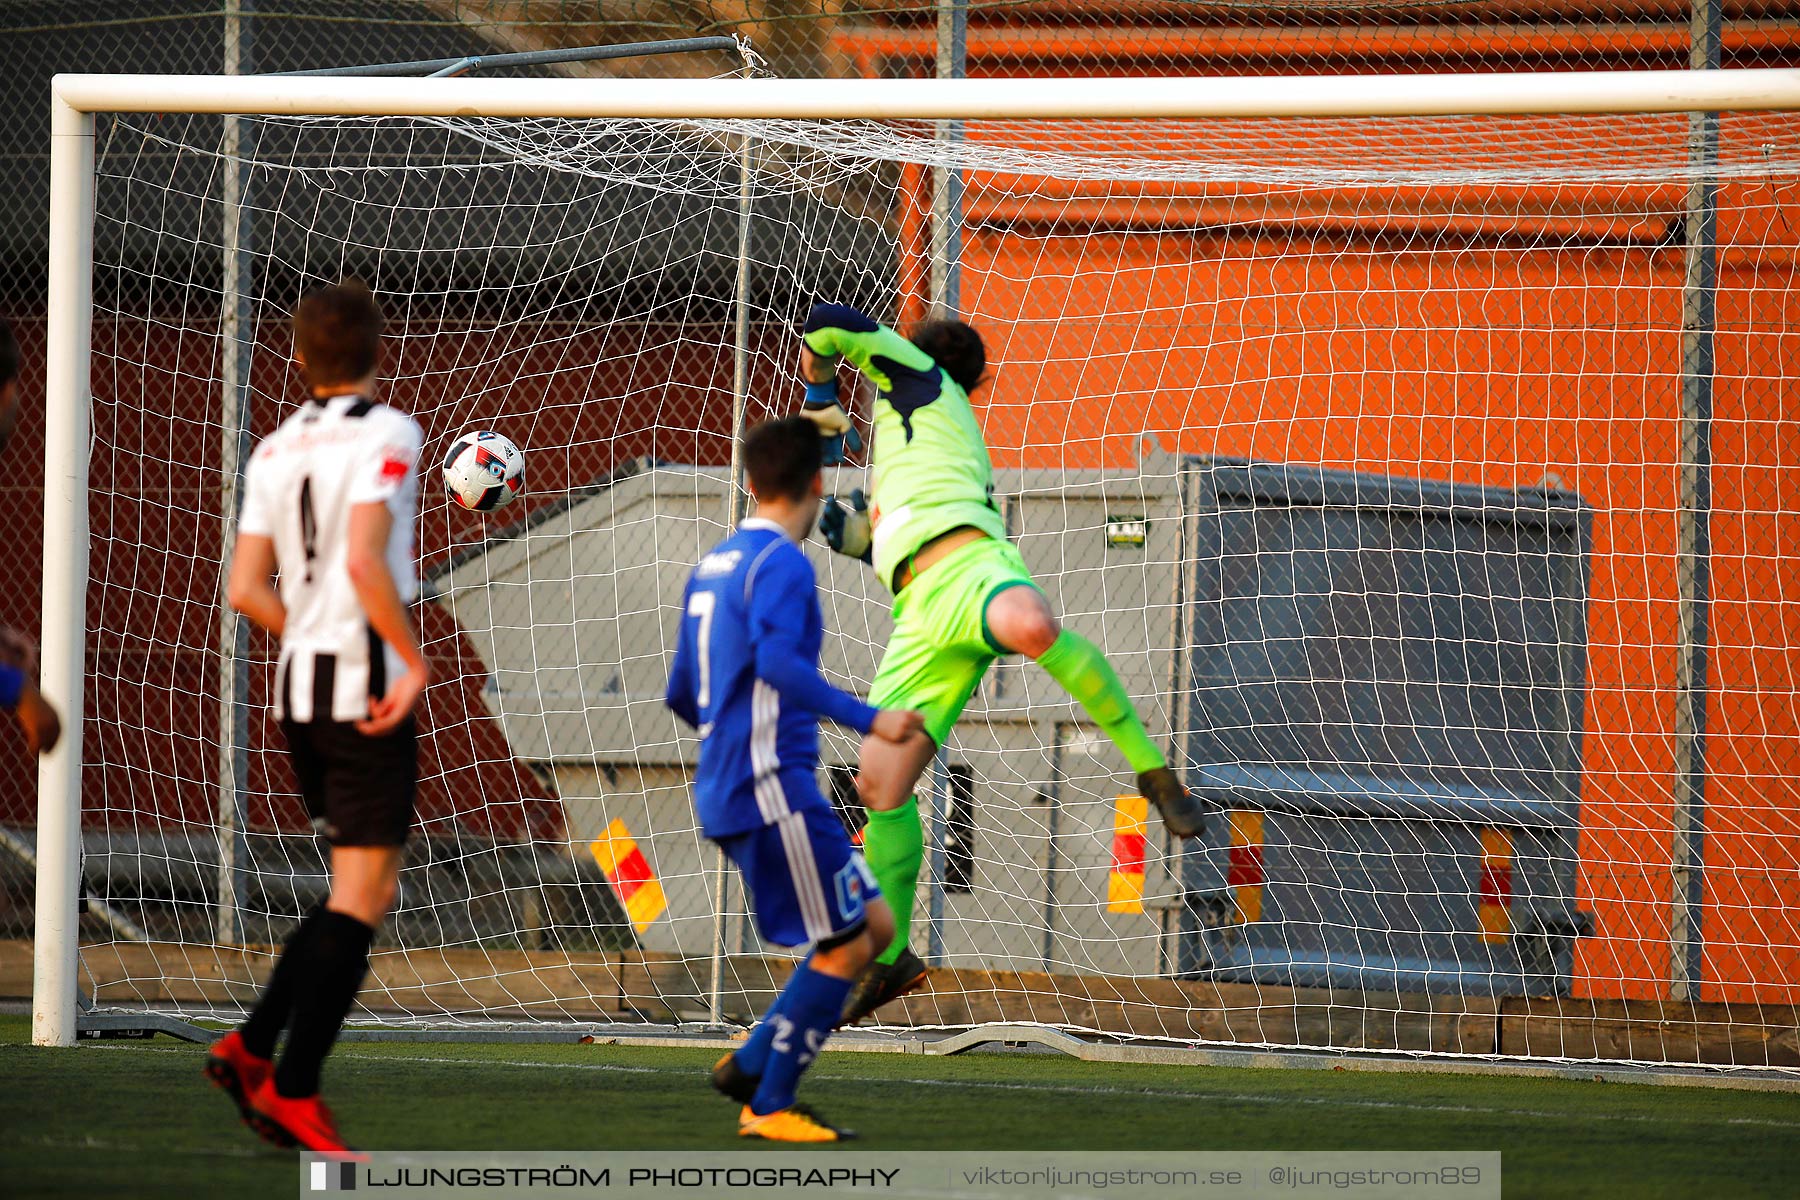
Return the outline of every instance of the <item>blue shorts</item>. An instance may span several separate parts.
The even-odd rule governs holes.
[[[807,807],[777,819],[775,824],[719,839],[719,844],[741,871],[763,940],[786,948],[844,939],[857,934],[866,923],[866,904],[881,894],[860,853],[852,845],[838,818],[828,807]]]

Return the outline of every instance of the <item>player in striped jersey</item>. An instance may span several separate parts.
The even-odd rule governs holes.
[[[246,1122],[269,1141],[325,1152],[349,1153],[319,1095],[319,1071],[362,984],[373,935],[395,901],[402,850],[413,820],[418,741],[412,713],[430,677],[405,607],[414,590],[413,531],[422,430],[412,418],[375,399],[382,321],[373,297],[362,283],[353,280],[306,295],[294,313],[294,352],[309,399],[255,450],[246,471],[243,508],[228,583],[228,602],[281,641],[273,702],[313,827],[330,843],[330,894],[292,933],[250,1017],[209,1052],[206,1075],[234,1097]],[[279,1064],[270,1061],[283,1028],[289,1035]]]
[[[780,1141],[825,1142],[853,1137],[794,1101],[796,1084],[839,1019],[853,981],[893,935],[893,916],[818,783],[818,720],[823,717],[888,743],[924,741],[920,714],[900,709],[879,710],[828,683],[818,667],[824,625],[812,565],[798,547],[817,517],[822,489],[820,441],[811,423],[792,418],[756,426],[744,439],[743,460],[758,507],[731,536],[703,557],[688,581],[667,693],[668,707],[703,736],[693,790],[702,828],[740,868],[764,939],[777,945],[813,947],[742,1048],[720,1060],[713,1073],[714,1087],[741,1103],[739,1135]]]

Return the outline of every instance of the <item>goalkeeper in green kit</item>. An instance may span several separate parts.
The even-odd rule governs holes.
[[[913,789],[991,664],[1002,654],[1020,653],[1039,663],[1079,704],[1125,755],[1141,793],[1155,805],[1171,833],[1192,838],[1203,829],[1203,813],[1149,737],[1112,667],[1095,645],[1060,625],[1047,599],[1033,582],[992,498],[992,466],[969,396],[983,380],[987,358],[979,332],[959,320],[928,320],[906,338],[846,305],[818,304],[806,322],[800,361],[807,394],[802,412],[827,440],[826,462],[842,462],[844,442],[857,436],[837,393],[837,365],[842,357],[876,385],[871,509],[858,490],[847,505],[827,497],[819,529],[834,550],[870,563],[893,593],[894,630],[870,690],[870,704],[924,713],[926,733],[900,743],[864,739],[856,787],[870,818],[864,830],[864,857],[893,908],[898,931],[889,947],[859,980],[847,1004],[843,1023],[852,1023],[924,983],[926,966],[907,944],[925,837]]]

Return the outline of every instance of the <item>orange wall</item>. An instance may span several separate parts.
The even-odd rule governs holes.
[[[964,249],[964,308],[988,331],[999,371],[982,399],[989,442],[999,463],[1073,466],[1130,462],[1135,438],[1148,431],[1172,451],[1237,455],[1514,488],[1555,476],[1595,508],[1579,894],[1600,927],[1577,954],[1578,991],[1601,996],[1665,995],[1677,620],[1676,529],[1682,259],[1679,251],[1626,248],[1534,249],[1474,244],[1404,247],[1353,238],[1012,229],[976,231]],[[1799,1000],[1800,718],[1800,403],[1786,383],[1800,375],[1800,301],[1787,266],[1737,260],[1721,277],[1719,359],[1709,811],[1707,999]]]
[[[1680,415],[1681,239],[1666,237],[1683,208],[1682,185],[1376,190],[1064,182],[972,173],[961,292],[965,313],[990,330],[999,373],[981,401],[997,462],[1055,466],[1129,462],[1143,432],[1180,452],[1236,455],[1512,487],[1554,476],[1595,508],[1578,898],[1597,915],[1598,935],[1578,944],[1578,995],[1644,997],[1667,995],[1678,617],[1677,520]],[[1790,178],[1729,182],[1720,189],[1707,838],[1704,999],[1800,1002],[1800,392],[1800,221]],[[972,29],[970,75],[1401,73],[1416,71],[1684,67],[1687,33],[1677,20],[1519,34],[1516,27],[1442,29],[1442,45],[1411,30],[1173,30],[1164,44],[1072,26]],[[1259,166],[1290,161],[1283,137],[1309,137],[1308,161],[1409,162],[1496,142],[1487,121],[1367,122],[1320,137],[1297,122],[1048,127],[1013,137],[1036,147],[1079,146],[1101,153],[1184,153]],[[1617,161],[1682,162],[1686,118],[1644,117],[1597,126],[1591,119],[1537,118],[1506,130],[1530,163],[1581,162],[1598,143]],[[844,28],[839,46],[861,74],[930,73],[930,30]],[[921,171],[903,168],[901,317],[922,313],[926,195]],[[1725,66],[1784,66],[1800,53],[1792,26],[1732,25],[1726,31]],[[1788,115],[1729,114],[1720,131],[1727,160],[1791,138]],[[1540,235],[1543,249],[1521,248],[1518,234]]]

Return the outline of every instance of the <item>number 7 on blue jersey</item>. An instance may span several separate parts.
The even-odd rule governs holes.
[[[697,619],[696,647],[698,662],[699,685],[696,703],[703,717],[710,701],[710,638],[717,597],[714,593],[707,591],[695,591],[689,595],[686,614]]]

